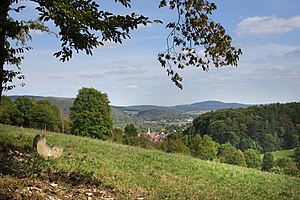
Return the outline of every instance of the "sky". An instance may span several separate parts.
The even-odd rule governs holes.
[[[141,27],[131,32],[131,39],[125,41],[121,44],[106,43],[104,47],[95,48],[92,56],[88,56],[83,53],[75,54],[71,60],[63,63],[54,57],[53,53],[59,50],[60,46],[59,40],[54,35],[44,34],[37,32],[32,32],[32,40],[28,43],[33,49],[25,53],[21,68],[26,77],[24,81],[25,87],[18,86],[11,91],[3,93],[7,95],[31,95],[65,97],[76,97],[79,89],[83,87],[92,87],[107,94],[112,105],[172,105],[187,104],[209,100],[216,100],[226,102],[236,102],[250,104],[280,103],[300,101],[300,0],[269,0],[265,1],[257,0],[246,1],[242,0],[214,0],[218,8],[211,17],[216,21],[221,23],[233,40],[233,45],[243,51],[237,66],[229,66],[218,68],[211,67],[209,71],[205,72],[198,68],[192,67],[177,71],[183,76],[183,90],[178,89],[170,79],[157,60],[157,54],[166,50],[166,38],[169,32],[165,27],[166,23],[176,20],[176,15],[169,9],[158,9],[159,0],[132,0],[132,9],[126,9],[110,0],[99,0],[100,7],[109,11],[122,14],[133,12],[139,13],[154,19],[162,19],[165,24],[155,24],[145,27]],[[27,1],[21,2],[27,5],[26,9],[15,17],[22,18],[36,18],[35,5]],[[47,24],[53,32],[57,31],[52,23]]]

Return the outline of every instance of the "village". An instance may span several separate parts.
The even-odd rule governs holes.
[[[166,133],[162,132],[151,132],[151,131],[149,128],[147,133],[138,133],[138,137],[143,137],[141,136],[148,137],[149,137],[150,141],[155,142],[160,142],[166,139],[166,138],[174,133],[176,133],[176,130],[173,132]]]

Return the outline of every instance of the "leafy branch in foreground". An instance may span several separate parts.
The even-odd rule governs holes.
[[[162,67],[166,68],[167,76],[171,76],[171,80],[176,84],[176,86],[182,89],[182,78],[174,68],[183,69],[190,66],[202,67],[203,71],[207,71],[211,65],[218,67],[229,65],[237,66],[237,62],[242,53],[241,49],[237,49],[232,46],[232,38],[226,34],[225,30],[221,24],[215,22],[209,17],[213,11],[217,9],[216,5],[205,0],[200,0],[196,1],[192,0],[169,0],[171,1],[161,0],[159,7],[169,7],[170,10],[175,10],[177,13],[177,22],[171,22],[166,25],[171,31],[167,38],[167,51],[158,54],[158,59]]]
[[[146,25],[150,23],[163,23],[159,20],[150,21],[148,17],[132,12],[126,15],[122,15],[102,10],[99,4],[92,0],[27,0],[34,3],[39,14],[35,20],[31,19],[26,19],[18,20],[11,17],[11,13],[21,13],[26,7],[21,0],[2,0],[0,8],[0,92],[0,99],[4,90],[10,90],[14,88],[13,79],[17,78],[21,80],[26,77],[21,73],[20,64],[24,58],[22,54],[32,48],[25,43],[31,40],[31,31],[33,30],[51,33],[49,29],[44,23],[49,21],[53,22],[59,31],[57,35],[61,43],[61,49],[53,54],[63,62],[70,60],[75,52],[77,53],[83,51],[88,55],[92,55],[92,49],[102,46],[108,41],[121,44],[123,40],[130,38],[130,31],[138,28],[139,25]],[[216,5],[206,0],[161,0],[159,6],[161,8],[166,7],[177,12],[177,21],[168,23],[166,27],[170,29],[170,33],[167,37],[167,51],[158,54],[158,59],[162,67],[166,68],[168,74],[177,87],[182,88],[182,78],[173,68],[183,69],[190,66],[202,67],[203,70],[207,71],[211,65],[218,67],[229,65],[236,65],[240,55],[242,54],[241,50],[232,46],[232,40],[230,36],[226,34],[224,29],[220,24],[213,21],[210,17],[212,11],[216,10]],[[129,9],[131,5],[131,0],[113,0],[118,3]],[[4,69],[4,65],[16,66],[16,70],[10,70]]]
[[[61,60],[60,61],[67,61],[72,58],[73,52],[77,52],[83,51],[88,55],[92,55],[92,49],[99,46],[103,46],[105,41],[110,41],[121,44],[124,39],[130,38],[130,30],[137,29],[138,25],[146,25],[151,22],[147,17],[133,13],[124,16],[105,11],[99,9],[100,6],[94,1],[90,0],[57,0],[53,1],[43,0],[29,0],[35,3],[39,15],[36,20],[18,20],[11,17],[11,13],[18,13],[26,8],[22,1],[16,0],[2,0],[0,8],[0,81],[0,99],[3,91],[12,89],[16,86],[12,82],[14,78],[23,79],[26,77],[20,73],[20,63],[24,58],[22,54],[32,48],[25,43],[31,40],[31,31],[36,30],[50,33],[50,30],[43,24],[51,20],[60,31],[57,35],[61,42],[61,49],[53,55]],[[126,7],[130,7],[130,0],[114,0]],[[8,70],[4,69],[4,65],[16,66],[16,70]]]

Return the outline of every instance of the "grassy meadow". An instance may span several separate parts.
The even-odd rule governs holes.
[[[93,139],[62,134],[58,133],[46,132],[3,125],[0,125],[0,142],[11,144],[17,146],[21,152],[33,158],[21,165],[27,177],[36,178],[36,174],[41,172],[63,174],[74,172],[85,175],[91,179],[99,181],[103,187],[108,188],[115,193],[117,199],[134,199],[138,198],[153,199],[300,199],[300,179],[298,178],[264,172],[257,170],[213,162],[199,160],[187,156],[176,154],[168,154],[160,151],[143,149],[114,143],[107,141],[101,141]],[[48,144],[56,145],[64,148],[63,156],[59,159],[55,160],[44,160],[35,157],[31,146],[33,138],[38,133],[42,133],[46,135]],[[17,163],[10,163],[10,168],[21,168]],[[0,179],[6,178],[6,175],[0,170]]]
[[[287,150],[275,151],[271,153],[274,155],[275,160],[277,160],[283,158],[288,157],[292,158],[294,155],[294,149],[289,149],[291,150]]]
[[[290,157],[288,158],[293,158],[294,154],[294,149],[291,149],[287,150],[283,150],[273,151],[272,153],[273,155],[275,160],[277,161],[278,159],[285,158]],[[263,159],[264,155],[265,154],[260,154],[261,159]]]

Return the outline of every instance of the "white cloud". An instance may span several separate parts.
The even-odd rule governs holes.
[[[105,74],[114,75],[128,75],[143,74],[147,72],[147,70],[143,68],[119,68],[121,69],[114,70],[110,70],[105,72]]]
[[[287,18],[287,19],[274,16],[257,16],[253,17],[249,17],[245,19],[242,20],[237,26],[237,33],[241,35],[262,35],[279,34],[291,31],[295,29],[300,28],[300,16],[294,16],[290,18]]]
[[[136,85],[128,85],[127,88],[132,89],[137,89],[139,87]]]
[[[103,75],[101,74],[82,74],[77,76],[80,78],[87,79],[98,79],[103,77]]]
[[[30,35],[42,35],[45,33],[40,30],[30,30]]]

